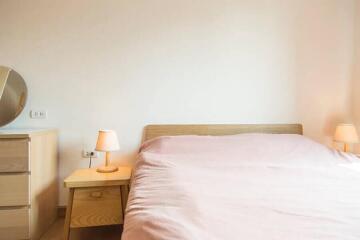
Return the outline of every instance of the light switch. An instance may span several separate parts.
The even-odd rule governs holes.
[[[46,119],[47,117],[47,111],[45,110],[31,110],[30,113],[30,117],[34,119]]]

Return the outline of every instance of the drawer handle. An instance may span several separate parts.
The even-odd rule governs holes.
[[[96,198],[101,198],[103,194],[103,193],[99,191],[100,192],[91,192],[90,195],[91,197]]]

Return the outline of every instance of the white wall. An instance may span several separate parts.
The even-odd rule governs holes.
[[[356,10],[355,25],[354,30],[355,28],[355,46],[354,57],[353,86],[352,90],[353,89],[352,93],[353,101],[352,110],[355,122],[357,125],[358,130],[360,130],[360,0],[357,0],[355,10]],[[357,151],[360,152],[360,146],[357,146]]]
[[[24,113],[8,127],[57,127],[60,131],[60,180],[77,168],[86,167],[88,162],[80,157],[82,148],[94,148],[97,130],[101,128],[115,129],[119,134],[122,150],[116,157],[118,163],[127,164],[132,161],[123,156],[133,151],[138,145],[143,126],[150,123],[274,123],[303,122],[305,129],[305,134],[319,141],[328,143],[335,123],[350,116],[350,89],[353,54],[354,26],[353,0],[295,0],[291,1],[277,0],[151,0],[108,0],[104,1],[90,0],[27,0],[0,0],[0,64],[9,66],[17,70],[26,79],[30,93],[29,101]],[[30,109],[44,109],[48,111],[48,120],[34,120],[29,118]],[[60,205],[66,204],[66,191],[60,183]]]

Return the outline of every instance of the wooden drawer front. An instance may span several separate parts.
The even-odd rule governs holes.
[[[22,172],[29,171],[29,139],[0,139],[0,172]]]
[[[10,240],[29,239],[29,209],[25,208],[22,208],[18,209],[4,209],[0,210],[0,240]]]
[[[8,174],[0,175],[0,206],[22,206],[30,204],[29,195],[29,175],[26,173],[22,174]]]
[[[96,226],[118,224],[123,224],[123,219],[121,203],[120,186],[116,187],[87,188],[79,188],[75,189],[73,202],[73,206],[71,218],[71,227],[81,227]]]

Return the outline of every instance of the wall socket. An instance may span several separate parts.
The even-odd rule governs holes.
[[[47,117],[47,111],[45,110],[31,110],[30,113],[30,117],[34,119],[46,119]]]
[[[97,158],[99,155],[100,154],[96,151],[87,150],[83,150],[82,153],[82,157],[84,158],[88,158],[92,157],[93,158]]]

